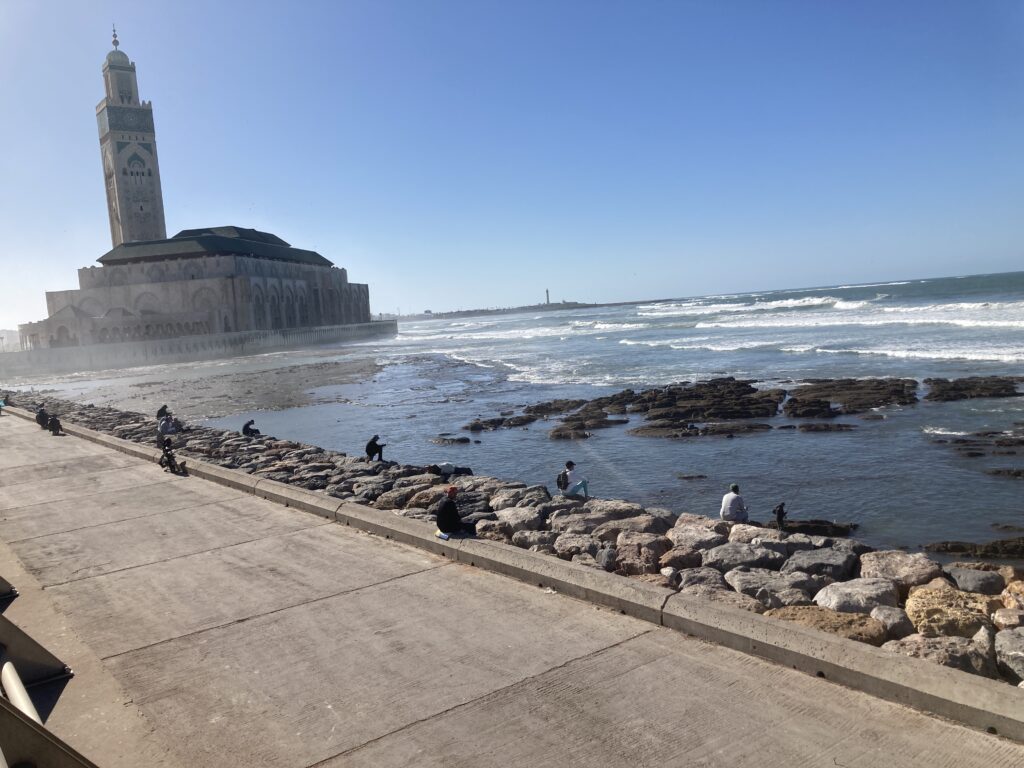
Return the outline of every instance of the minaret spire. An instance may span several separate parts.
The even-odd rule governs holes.
[[[113,27],[113,38],[112,42],[115,49],[117,49],[119,45],[119,41],[117,36],[116,27],[116,23]]]

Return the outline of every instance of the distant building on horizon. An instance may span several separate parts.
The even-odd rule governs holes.
[[[167,238],[152,104],[139,98],[135,64],[119,48],[116,30],[102,69],[106,93],[96,110],[113,249],[97,259],[101,266],[78,269],[79,289],[46,292],[48,319],[19,326],[20,348],[29,350],[205,336],[243,331],[274,331],[367,323],[371,321],[368,284],[349,283],[346,271],[314,251],[295,248],[274,234],[235,226],[189,229]]]

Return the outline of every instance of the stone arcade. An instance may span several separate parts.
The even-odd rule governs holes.
[[[295,248],[274,234],[232,226],[185,230],[168,239],[166,233],[152,105],[139,100],[135,66],[120,49],[115,31],[112,51],[107,54],[103,67],[106,95],[96,109],[113,248],[97,260],[101,266],[79,269],[79,289],[46,292],[48,319],[19,326],[23,351],[157,340],[188,339],[197,342],[212,335],[370,323],[369,290],[366,284],[349,283],[347,273],[316,252]],[[142,356],[148,359],[162,353],[186,351],[178,346],[159,345]],[[261,345],[260,335],[246,335],[247,348]],[[283,337],[266,334],[270,344],[281,346]],[[291,338],[301,343],[309,340],[292,333]],[[332,340],[331,334],[317,334],[317,339]]]

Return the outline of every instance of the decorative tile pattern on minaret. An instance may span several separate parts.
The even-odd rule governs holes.
[[[126,242],[166,239],[166,233],[159,168],[151,103],[139,100],[135,64],[120,50],[115,28],[113,36],[114,49],[107,55],[102,69],[107,96],[97,105],[97,117],[113,247]]]

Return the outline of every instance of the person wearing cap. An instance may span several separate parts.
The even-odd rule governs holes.
[[[464,524],[461,519],[455,499],[458,492],[457,486],[449,486],[443,499],[437,507],[436,514],[437,534],[447,534],[462,532]]]
[[[729,492],[723,496],[720,512],[720,516],[723,521],[746,523],[748,520],[748,509],[740,493],[738,484],[733,483],[730,486]]]
[[[564,496],[581,496],[585,499],[589,499],[589,491],[588,480],[582,474],[575,469],[576,465],[573,461],[567,461],[565,465],[567,481],[567,486],[564,492]]]
[[[368,460],[374,460],[383,461],[383,448],[387,445],[379,443],[379,435],[374,435],[365,447],[365,452]]]

